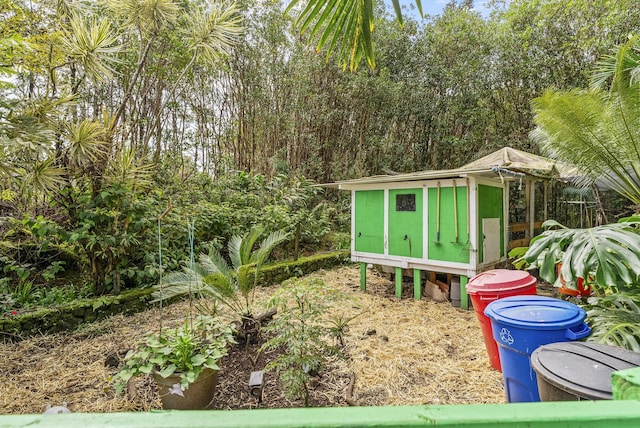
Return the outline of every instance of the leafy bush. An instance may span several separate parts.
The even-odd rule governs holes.
[[[186,390],[191,383],[195,382],[203,369],[207,368],[218,371],[218,361],[227,354],[227,345],[234,342],[231,326],[213,317],[200,316],[192,320],[186,319],[183,327],[174,329],[167,329],[158,333],[149,333],[136,349],[131,351],[126,355],[124,363],[119,372],[114,378],[116,393],[120,393],[132,377],[151,374],[156,371],[161,377],[166,378],[174,374],[179,375],[180,379],[180,390]]]
[[[309,407],[310,389],[309,391],[310,377],[318,372],[328,356],[338,354],[338,349],[327,342],[327,338],[336,327],[340,327],[339,333],[344,333],[345,322],[331,326],[324,318],[330,302],[345,296],[327,288],[320,278],[307,278],[301,279],[293,278],[282,284],[270,301],[269,305],[276,308],[278,315],[264,330],[275,335],[262,346],[261,350],[272,350],[284,347],[285,351],[266,366],[266,370],[276,370],[287,395],[292,398],[303,398],[305,406]]]
[[[640,352],[640,289],[635,291],[618,293],[601,297],[590,297],[586,306],[587,314],[587,321],[593,331],[588,340],[626,348],[636,352]]]
[[[117,293],[123,290],[157,283],[163,272],[179,270],[191,251],[186,224],[194,224],[194,253],[220,252],[226,257],[227,242],[235,235],[242,235],[258,224],[264,225],[267,233],[282,230],[291,234],[294,239],[278,249],[275,255],[278,259],[289,258],[302,252],[315,252],[320,248],[331,249],[335,246],[327,237],[339,210],[323,200],[322,190],[304,178],[279,175],[271,179],[258,174],[235,172],[215,177],[197,171],[192,165],[185,168],[178,164],[179,160],[167,156],[156,165],[157,170],[152,171],[145,167],[130,177],[125,174],[111,177],[112,164],[98,190],[94,191],[82,175],[77,178],[76,185],[60,189],[53,208],[45,211],[46,215],[0,219],[0,269],[11,290],[28,281],[37,289],[57,283],[64,275],[66,283],[71,278],[90,278],[94,294]],[[158,218],[162,215],[160,226],[162,263],[160,267],[158,241]]]
[[[29,281],[36,283],[52,281],[65,270],[64,266],[68,263],[75,265],[75,259],[69,256],[68,251],[64,247],[65,234],[63,230],[54,222],[40,215],[35,217],[25,215],[21,218],[4,218],[0,223],[0,242],[2,246],[2,255],[0,255],[0,270],[8,281],[13,283],[17,286]]]
[[[575,288],[578,277],[588,281],[603,293],[609,290],[621,291],[638,288],[640,273],[640,217],[630,217],[613,224],[609,224],[586,229],[569,229],[552,220],[544,221],[543,226],[546,230],[540,235],[534,238],[522,258],[528,265],[528,269],[539,268],[540,276],[551,283],[556,282],[556,264],[562,263],[561,273],[568,286]]]

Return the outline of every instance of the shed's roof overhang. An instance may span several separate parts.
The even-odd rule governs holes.
[[[474,177],[482,177],[494,179],[500,175],[491,168],[480,168],[476,169],[465,169],[435,170],[423,171],[412,173],[389,175],[380,175],[336,182],[322,185],[325,187],[336,187],[342,190],[348,190],[359,187],[363,185],[380,184],[384,184],[406,182],[450,179]],[[514,178],[506,174],[502,178]]]
[[[442,170],[432,170],[390,175],[379,175],[319,185],[323,187],[332,187],[344,190],[349,190],[366,185],[419,181],[438,179],[449,179],[473,177],[495,178],[499,177],[502,181],[509,180],[521,179],[527,175],[545,179],[557,178],[566,180],[579,174],[576,168],[553,160],[508,147],[499,150],[456,169]]]

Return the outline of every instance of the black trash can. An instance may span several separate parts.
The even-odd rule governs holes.
[[[640,353],[633,352],[622,348],[596,343],[586,342],[560,342],[544,345],[535,350],[531,356],[531,365],[537,375],[538,388],[541,401],[612,400],[611,379],[611,372],[640,366]]]

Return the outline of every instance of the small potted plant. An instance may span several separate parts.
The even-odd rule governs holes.
[[[116,393],[120,393],[132,377],[152,374],[159,387],[160,396],[165,409],[195,410],[208,408],[211,403],[217,381],[218,361],[227,354],[227,345],[234,342],[231,324],[221,322],[218,318],[201,315],[192,319],[187,318],[183,326],[173,329],[164,329],[159,332],[148,334],[134,350],[129,351],[119,372],[114,378]]]

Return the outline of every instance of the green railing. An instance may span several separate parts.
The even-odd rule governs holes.
[[[81,427],[127,427],[180,428],[221,427],[238,428],[242,427],[263,428],[280,427],[284,428],[305,427],[313,428],[362,427],[380,427],[391,428],[410,427],[509,428],[640,428],[640,367],[615,373],[612,380],[614,401],[583,401],[540,403],[522,403],[479,405],[443,405],[380,407],[355,407],[240,410],[236,411],[161,411],[147,413],[124,413],[92,414],[72,413],[52,415],[14,415],[0,416],[0,427],[58,427],[62,428]]]
[[[58,427],[62,428],[79,427],[148,427],[159,428],[178,427],[182,428],[217,427],[251,427],[255,428],[278,427],[284,428],[303,427],[325,428],[336,427],[383,427],[388,428],[437,426],[463,428],[494,428],[498,427],[521,428],[640,428],[640,401],[623,401],[577,402],[523,403],[492,405],[469,405],[327,408],[220,411],[176,411],[141,413],[77,414],[72,413],[55,415],[20,415],[0,417],[0,427]]]

